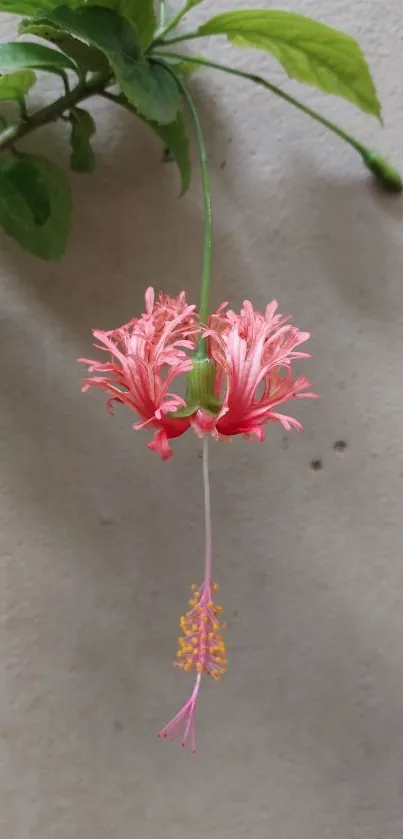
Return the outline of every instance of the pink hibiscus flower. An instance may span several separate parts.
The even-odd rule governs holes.
[[[205,325],[200,324],[194,306],[187,304],[184,291],[174,298],[162,294],[155,300],[154,289],[148,288],[145,295],[146,313],[117,329],[110,331],[93,330],[97,348],[109,352],[110,360],[105,363],[88,359],[78,359],[89,365],[89,372],[98,374],[84,379],[83,391],[95,386],[106,390],[109,395],[107,407],[111,412],[113,402],[125,404],[141,418],[133,427],[137,429],[149,427],[157,430],[148,446],[166,460],[173,454],[168,441],[183,434],[191,426],[200,437],[208,433],[218,439],[240,434],[264,441],[264,425],[278,421],[286,430],[301,429],[300,421],[276,411],[280,405],[295,398],[316,396],[308,391],[311,383],[304,377],[293,378],[292,361],[310,356],[295,349],[309,338],[309,333],[300,331],[277,312],[277,303],[273,301],[267,306],[265,314],[254,310],[250,301],[245,301],[239,314],[226,309],[227,304],[222,304]],[[186,374],[188,379],[186,400],[173,391],[179,377]],[[195,357],[197,341],[203,338],[207,341],[209,359]]]

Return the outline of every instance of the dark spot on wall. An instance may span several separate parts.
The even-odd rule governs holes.
[[[346,450],[347,446],[347,442],[341,439],[341,440],[336,441],[333,445],[333,447],[334,451],[338,453],[342,453]]]
[[[310,464],[310,468],[314,471],[319,471],[323,469],[323,463],[321,459],[313,459]]]
[[[163,152],[162,161],[164,163],[169,163],[174,162],[175,159],[170,149],[169,148],[165,148]]]

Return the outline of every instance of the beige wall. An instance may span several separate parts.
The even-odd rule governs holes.
[[[194,757],[154,736],[186,697],[192,680],[173,669],[178,617],[186,602],[189,583],[200,581],[202,548],[201,467],[197,442],[189,436],[175,443],[176,456],[164,465],[145,446],[147,435],[133,433],[128,412],[109,418],[100,394],[81,395],[77,356],[90,353],[91,327],[113,327],[140,311],[145,286],[151,283],[173,293],[185,286],[195,300],[200,268],[201,206],[197,179],[189,195],[178,203],[175,167],[160,164],[160,147],[141,125],[103,103],[96,145],[98,168],[94,177],[73,177],[77,221],[67,257],[56,267],[33,259],[1,236],[1,553],[4,764],[2,771],[1,839],[267,839],[401,839],[403,832],[403,447],[402,430],[403,202],[377,194],[356,155],[281,102],[242,83],[205,74],[195,84],[211,154],[215,207],[214,300],[239,305],[246,294],[260,308],[275,295],[301,328],[311,330],[313,359],[305,367],[323,398],[297,406],[305,431],[288,437],[273,428],[264,446],[241,443],[213,447],[212,482],[216,573],[228,612],[230,670],[221,685],[204,687],[198,714],[198,755]],[[403,14],[401,0],[295,0],[291,7],[344,28],[360,39],[370,60],[384,106],[385,130],[346,104],[303,88],[298,93],[403,165]],[[281,70],[268,58],[235,52],[220,42],[213,55],[261,70],[285,85]],[[67,159],[67,148],[56,126],[26,145]],[[231,4],[206,2],[196,16]],[[344,455],[333,450],[339,439],[348,443]],[[10,37],[10,21],[3,20],[1,36]],[[324,468],[314,471],[309,464],[320,458]]]

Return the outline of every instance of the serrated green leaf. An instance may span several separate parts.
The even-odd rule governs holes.
[[[0,77],[0,100],[3,101],[10,100],[21,101],[33,86],[36,81],[36,75],[32,70],[28,69],[8,74]]]
[[[62,171],[51,161],[38,155],[24,155],[0,160],[0,223],[8,234],[14,238],[24,249],[46,260],[58,260],[64,254],[71,226],[72,214],[72,206],[69,186]]]
[[[115,11],[131,23],[135,25],[140,43],[143,49],[147,49],[151,42],[157,26],[157,22],[155,13],[153,0],[87,0],[89,5],[106,7]]]
[[[189,187],[191,178],[191,166],[189,146],[189,141],[185,123],[182,113],[178,112],[176,119],[173,123],[166,125],[160,125],[154,122],[147,120],[147,124],[151,127],[162,140],[166,148],[168,148],[177,164],[181,177],[181,196],[185,193]]]
[[[95,122],[89,112],[81,108],[74,108],[70,114],[70,119],[72,128],[71,137],[71,141],[72,151],[70,161],[71,169],[77,172],[86,173],[93,172],[95,167],[95,156],[90,141],[96,130]]]
[[[174,121],[180,105],[180,95],[175,80],[165,67],[142,56],[140,44],[135,30],[131,24],[111,9],[97,6],[85,6],[74,10],[64,5],[56,8],[47,15],[46,20],[97,47],[105,53],[115,74],[118,83],[122,91],[133,106],[146,118],[162,124],[167,124]]]
[[[10,42],[0,44],[0,71],[7,70],[11,70],[15,68],[25,68],[46,69],[52,72],[60,72],[61,70],[70,69],[75,70],[76,66],[69,58],[58,51],[40,44],[25,42]]]
[[[290,77],[313,86],[325,92],[338,95],[354,103],[365,112],[379,116],[381,109],[374,83],[364,56],[358,44],[352,37],[312,19],[291,12],[272,10],[243,10],[224,13],[211,19],[201,26],[198,31],[200,35],[224,34],[234,45],[265,50],[277,58]]]
[[[60,29],[44,24],[38,24],[28,19],[26,19],[20,22],[18,29],[21,34],[30,34],[48,41],[56,46],[64,53],[70,57],[83,72],[102,72],[107,71],[109,65],[106,57],[103,52],[94,47],[92,47]]]

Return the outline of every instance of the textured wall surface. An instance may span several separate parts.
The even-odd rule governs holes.
[[[205,685],[199,707],[197,757],[154,737],[188,694],[191,678],[173,669],[178,620],[192,582],[200,580],[202,548],[202,485],[198,443],[189,436],[175,443],[176,456],[164,465],[146,447],[147,434],[132,432],[130,414],[106,415],[102,394],[81,395],[78,356],[90,354],[92,327],[111,328],[141,311],[144,288],[151,283],[174,294],[184,286],[195,299],[201,256],[201,204],[197,177],[189,195],[179,202],[175,166],[161,164],[161,146],[141,125],[105,104],[94,104],[101,116],[96,142],[98,166],[94,177],[73,176],[77,216],[68,256],[56,267],[33,259],[1,234],[1,294],[0,520],[3,677],[1,684],[2,764],[0,821],[2,839],[241,839],[401,839],[403,832],[403,440],[402,435],[403,201],[378,194],[356,154],[279,100],[242,82],[205,73],[192,82],[203,117],[211,159],[215,211],[214,302],[229,298],[235,307],[247,296],[260,308],[275,295],[301,328],[310,330],[313,359],[303,366],[323,398],[296,405],[305,430],[289,437],[274,427],[264,445],[216,445],[211,455],[216,574],[228,612],[229,673],[219,686]],[[380,149],[403,168],[403,14],[401,1],[294,0],[287,8],[314,15],[357,36],[368,54],[384,106],[384,130],[344,102],[289,83],[271,58],[235,51],[220,40],[206,46],[216,57],[261,70]],[[55,126],[25,143],[67,161],[67,145]],[[197,8],[196,19],[231,4],[207,2]],[[11,37],[11,18],[3,19],[1,36]]]

